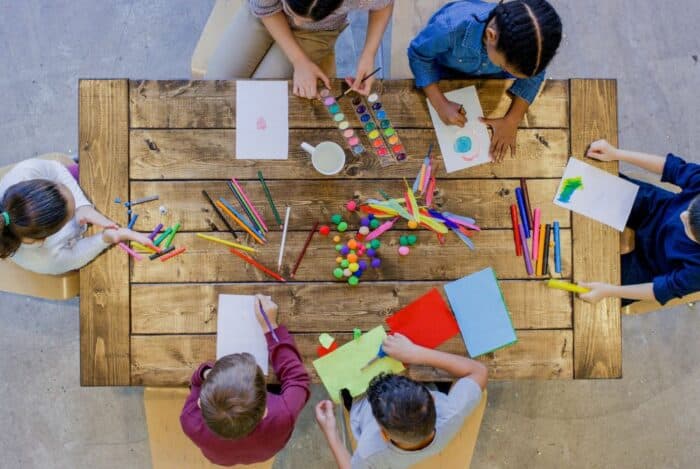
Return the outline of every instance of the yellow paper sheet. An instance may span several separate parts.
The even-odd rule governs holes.
[[[340,403],[340,392],[341,388],[347,388],[353,397],[359,396],[365,392],[372,378],[383,372],[390,373],[400,373],[405,369],[402,363],[390,357],[385,357],[376,361],[371,365],[363,370],[360,369],[376,356],[386,334],[382,326],[378,326],[364,334],[357,340],[352,340],[331,353],[314,361],[313,364],[317,372],[332,400],[336,403]]]

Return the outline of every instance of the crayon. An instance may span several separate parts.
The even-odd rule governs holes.
[[[526,207],[525,205],[523,193],[521,188],[516,188],[515,191],[516,197],[523,226],[525,235],[524,238],[530,238],[530,232],[528,226],[528,220]]]
[[[516,251],[516,256],[522,256],[522,250],[518,226],[519,223],[518,218],[517,208],[515,204],[510,205],[512,225],[514,242]]]
[[[576,284],[561,280],[555,279],[551,279],[544,281],[548,287],[567,291],[575,293],[586,293],[590,291],[590,289],[580,286]]]
[[[143,257],[134,251],[130,248],[129,248],[125,243],[121,242],[117,244],[119,248],[120,248],[136,260],[142,260]]]
[[[134,214],[129,221],[128,224],[127,228],[130,230],[132,230],[138,218],[138,214]]]
[[[175,223],[177,224],[173,227],[171,232],[165,240],[164,243],[164,247],[166,248],[170,247],[175,236],[180,227],[180,223]]]
[[[172,252],[165,254],[160,257],[161,262],[165,262],[165,261],[178,255],[186,251],[186,247],[182,247],[178,249],[177,249]]]
[[[165,232],[161,233],[154,241],[154,245],[159,247],[161,243],[169,236],[172,231],[172,228],[168,228]]]
[[[545,227],[544,251],[543,260],[542,275],[548,275],[549,271],[549,260],[550,240],[550,236],[551,228],[550,224],[546,224]]]
[[[175,246],[171,246],[169,247],[151,255],[149,257],[150,260],[154,260],[175,250]]]
[[[560,230],[559,221],[554,221],[553,225],[554,243],[554,249],[555,271],[557,273],[562,273],[561,260],[561,253]]]
[[[153,230],[149,236],[147,237],[152,241],[153,241],[163,227],[163,224],[158,224]]]

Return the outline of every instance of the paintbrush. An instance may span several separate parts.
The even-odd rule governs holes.
[[[364,83],[367,79],[371,77],[380,71],[382,67],[377,67],[375,70],[361,80],[361,83]],[[343,93],[336,97],[336,101],[340,99],[348,94],[353,90],[351,86]]]

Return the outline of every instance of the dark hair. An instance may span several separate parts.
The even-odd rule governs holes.
[[[59,231],[65,223],[68,215],[68,202],[57,184],[47,180],[38,179],[19,182],[9,187],[0,202],[0,212],[6,212],[9,217],[10,223],[6,224],[5,218],[0,216],[0,258],[6,258],[14,254],[22,244],[22,238],[43,239]]]
[[[494,18],[498,31],[497,49],[504,53],[507,63],[515,67],[517,71],[527,76],[534,76],[544,70],[554,56],[561,41],[562,31],[562,24],[559,16],[553,7],[545,0],[516,0],[505,3],[503,1],[494,8],[486,22]]]
[[[238,353],[225,356],[217,360],[202,386],[200,394],[200,406],[204,420],[209,429],[222,438],[231,439],[241,438],[251,433],[263,418],[265,412],[267,395],[265,378],[262,371],[251,354],[247,353]]]
[[[690,203],[688,209],[688,219],[690,227],[690,230],[695,240],[700,241],[700,195],[694,198]]]
[[[367,390],[367,396],[374,416],[380,426],[387,431],[391,438],[407,444],[418,444],[426,440],[435,429],[436,413],[434,401],[428,389],[422,384],[402,375],[386,374],[381,374],[372,379]]]
[[[343,0],[283,0],[295,15],[308,18],[314,21],[319,21],[330,15],[342,5]]]

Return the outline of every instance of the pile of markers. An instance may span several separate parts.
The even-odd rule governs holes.
[[[515,189],[517,204],[510,205],[510,209],[516,256],[523,256],[526,269],[528,275],[549,275],[549,253],[552,239],[553,237],[555,273],[561,273],[561,253],[560,230],[559,222],[555,221],[551,224],[543,224],[541,218],[541,211],[538,207],[531,211],[529,196],[525,179],[520,178],[520,187]],[[532,241],[528,247],[528,239]]]

